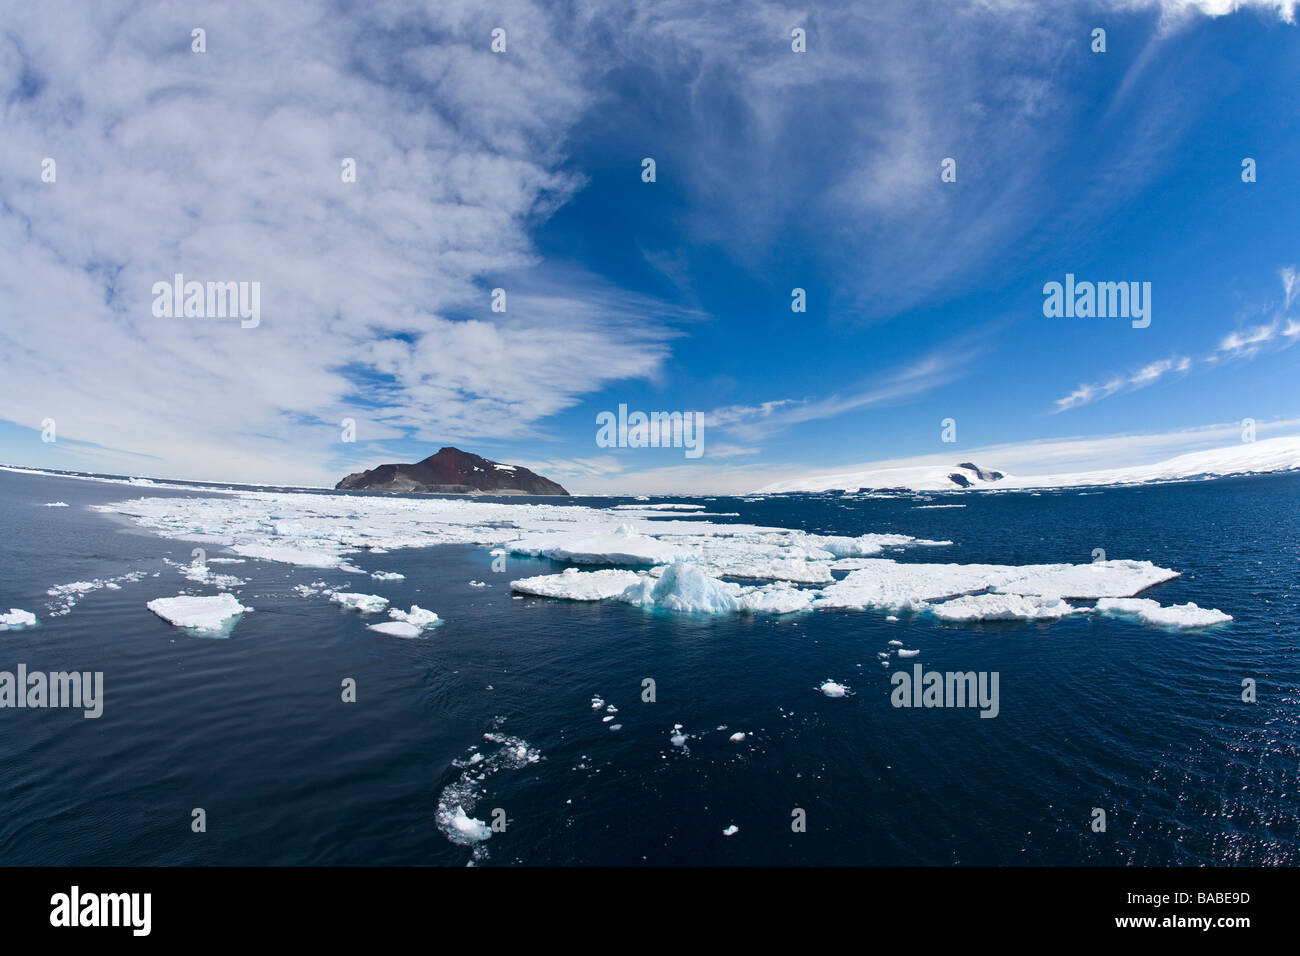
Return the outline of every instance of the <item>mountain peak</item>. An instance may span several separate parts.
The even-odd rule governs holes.
[[[349,475],[337,483],[336,490],[375,490],[406,493],[450,493],[524,495],[569,495],[562,486],[520,465],[503,464],[450,446],[444,446],[435,453],[416,463],[410,464],[397,463],[380,465],[370,470]]]

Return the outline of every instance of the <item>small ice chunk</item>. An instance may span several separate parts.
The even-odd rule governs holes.
[[[59,501],[53,502],[45,503],[44,506],[49,508],[58,507],[70,507],[66,502]]]
[[[355,610],[365,614],[383,611],[389,604],[387,599],[377,595],[343,592],[335,592],[330,595],[330,600],[348,609]]]
[[[825,696],[833,698],[841,698],[846,696],[850,693],[850,689],[845,685],[828,679],[818,688]]]
[[[729,836],[733,835],[738,832],[738,826],[734,825],[730,825],[722,831],[724,836]]]
[[[385,581],[397,581],[405,579],[405,575],[397,572],[376,571],[371,573],[371,577],[376,580]]]
[[[479,842],[489,839],[492,835],[491,829],[481,820],[469,817],[462,807],[457,806],[448,822],[457,835],[467,842]]]
[[[732,734],[728,739],[732,742],[741,742],[746,738],[747,734],[744,732],[739,732]]]
[[[922,652],[918,649],[913,650],[903,649],[899,649],[897,653],[900,658],[912,658],[918,656]]]
[[[475,580],[471,580],[468,582],[468,586],[478,588],[488,587],[489,586],[486,582]]]
[[[36,614],[17,608],[12,608],[6,613],[0,613],[0,631],[30,627],[35,626],[37,622]]]
[[[409,611],[403,611],[396,608],[389,610],[389,616],[396,621],[408,624],[419,629],[423,629],[435,626],[441,623],[441,619],[435,612],[421,608],[417,605],[412,605]]]
[[[421,629],[415,625],[402,621],[391,621],[367,625],[368,629],[391,636],[402,638],[415,638],[420,635]]]

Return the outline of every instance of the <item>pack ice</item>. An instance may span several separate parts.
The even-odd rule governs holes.
[[[1157,604],[1084,606],[1070,602],[1128,600],[1179,573],[1147,561],[1112,560],[1083,564],[1008,565],[899,561],[885,552],[951,545],[901,534],[821,535],[777,527],[720,523],[667,510],[602,509],[579,505],[507,503],[441,498],[415,499],[235,490],[222,497],[142,498],[94,507],[122,515],[161,536],[225,548],[246,558],[360,572],[351,559],[361,553],[446,544],[467,544],[578,565],[562,572],[515,579],[510,587],[521,594],[580,601],[617,600],[647,609],[696,614],[778,614],[831,609],[923,612],[944,621],[1049,620],[1085,613],[1115,614],[1158,627],[1201,627],[1231,619],[1227,614],[1191,605],[1169,610]],[[383,610],[377,595],[355,609]]]

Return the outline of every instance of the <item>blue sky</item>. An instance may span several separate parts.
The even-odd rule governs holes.
[[[0,350],[0,462],[159,476],[322,484],[384,461],[419,459],[446,443],[534,468],[580,492],[745,491],[782,478],[884,462],[967,461],[1028,473],[1130,464],[1235,441],[1243,417],[1258,421],[1260,436],[1300,433],[1293,343],[1300,339],[1300,99],[1300,42],[1293,3],[1133,2],[1041,4],[990,1],[787,7],[777,4],[302,4],[293,9],[95,3],[78,18],[9,8],[0,37],[5,135],[0,146]],[[187,279],[261,282],[261,323],[153,316],[151,286],[181,271]],[[1151,323],[1043,316],[1044,282],[1079,280],[1151,282]],[[680,448],[600,448],[595,416],[619,409],[704,414],[704,455],[688,460]],[[341,182],[340,161],[357,160],[357,182]],[[793,288],[806,289],[807,312],[791,312]],[[941,443],[941,421],[956,420],[956,443]],[[807,53],[791,51],[793,28],[806,30]],[[642,182],[642,158],[656,159],[656,182]],[[956,182],[940,181],[944,158],[956,159]],[[490,50],[493,28],[506,30],[506,52]],[[193,28],[206,29],[206,53],[192,51]],[[1257,162],[1257,182],[1241,181],[1245,157]],[[506,290],[506,312],[491,311],[494,288]],[[1106,52],[1091,52],[1096,27],[1106,29]],[[342,441],[342,419],[356,421],[356,442]],[[57,161],[56,181],[41,180],[45,157]],[[58,441],[40,440],[50,418]]]

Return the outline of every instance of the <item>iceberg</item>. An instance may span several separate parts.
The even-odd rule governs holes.
[[[619,596],[619,600],[641,607],[689,613],[721,614],[742,612],[747,613],[786,614],[806,609],[810,605],[813,592],[801,590],[785,581],[768,585],[747,587],[706,575],[698,566],[683,562],[675,562],[667,567],[657,579],[650,575],[642,576]]]

